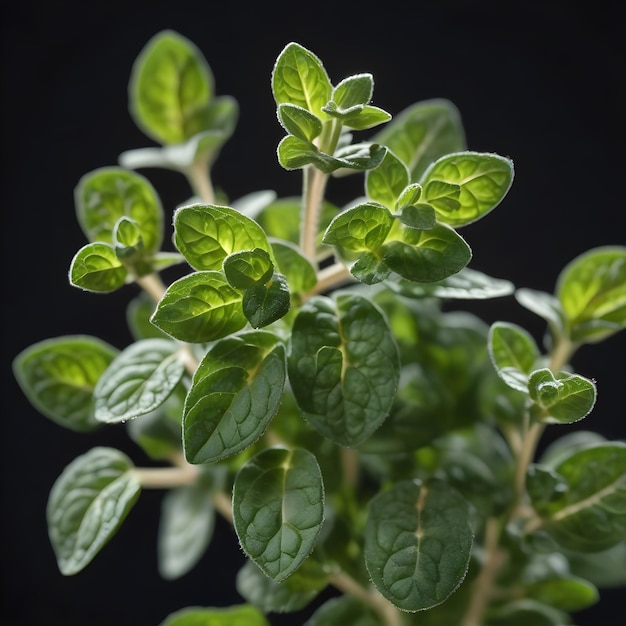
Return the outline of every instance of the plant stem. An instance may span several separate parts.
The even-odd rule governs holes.
[[[328,291],[335,288],[344,283],[353,282],[355,279],[346,267],[341,263],[336,263],[318,271],[317,283],[311,290],[302,296],[302,300],[305,301],[314,295]]]
[[[495,579],[506,558],[506,553],[499,547],[500,525],[498,518],[491,517],[486,520],[484,538],[484,561],[480,573],[473,583],[473,589],[468,607],[462,621],[461,626],[480,626],[486,609],[492,587]]]
[[[303,187],[303,202],[300,223],[300,246],[302,254],[307,258],[313,262],[316,255],[316,242],[318,233],[319,219],[319,215],[327,179],[327,175],[309,164],[304,170]]]
[[[208,204],[215,204],[215,192],[209,175],[208,158],[195,161],[184,171],[195,194]]]
[[[346,594],[351,595],[361,600],[376,612],[380,617],[384,626],[402,626],[403,622],[401,614],[397,608],[388,601],[373,588],[367,589],[344,572],[338,572],[330,575],[329,582],[339,590]]]
[[[186,466],[182,466],[158,468],[135,468],[133,472],[140,482],[143,488],[148,488],[165,489],[180,486],[194,484],[198,475],[198,471],[196,467],[190,464],[186,464]]]

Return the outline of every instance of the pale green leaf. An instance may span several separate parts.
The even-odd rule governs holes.
[[[100,243],[89,243],[84,246],[76,253],[71,262],[69,273],[69,280],[72,285],[87,291],[99,293],[110,293],[122,287],[126,282],[128,271],[116,254],[115,250],[110,244]]]
[[[13,372],[20,387],[31,404],[42,414],[62,426],[78,432],[87,432],[96,429],[100,424],[94,417],[93,391],[98,380],[117,354],[118,350],[100,339],[86,335],[70,335],[40,341],[22,350],[13,360]]]
[[[155,339],[140,340],[130,345],[118,354],[100,378],[94,390],[95,408],[95,416],[98,421],[109,423],[120,423],[155,410],[166,400],[180,381],[185,369],[184,358],[177,343],[169,339]]]
[[[141,486],[134,474],[132,462],[123,453],[111,448],[96,447],[71,462],[56,480],[51,491],[47,507],[47,516],[49,536],[61,574],[72,575],[84,569],[113,536],[134,505],[141,491]]]
[[[409,184],[409,171],[405,164],[391,151],[387,150],[382,161],[376,168],[372,169],[367,172],[365,181],[367,194],[372,200],[385,206],[390,209],[393,209],[398,199],[402,193]]]
[[[271,626],[263,615],[257,608],[243,604],[224,608],[204,607],[188,607],[170,614],[159,626]]]

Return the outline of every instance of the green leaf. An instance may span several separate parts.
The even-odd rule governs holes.
[[[310,143],[322,133],[322,121],[315,115],[311,113],[305,108],[289,103],[283,103],[278,106],[277,113],[279,121],[286,131],[292,135],[300,139]]]
[[[374,85],[373,76],[368,73],[362,73],[347,77],[338,83],[334,88],[332,94],[332,100],[344,111],[358,105],[368,105],[372,98]]]
[[[288,363],[289,379],[300,411],[315,429],[328,438],[343,446],[356,446],[367,439],[385,420],[393,403],[399,380],[399,357],[397,345],[383,313],[365,297],[345,294],[337,297],[336,301],[323,297],[312,297],[300,310],[293,326]]]
[[[174,31],[165,30],[152,37],[139,54],[133,66],[129,83],[129,110],[136,124],[147,135],[161,144],[177,144],[189,139],[195,134],[207,129],[207,110],[214,93],[214,79],[210,68],[202,54],[192,42]]]
[[[246,462],[235,477],[233,492],[233,520],[235,529],[244,552],[261,568],[265,574],[277,582],[283,581],[299,568],[314,548],[324,517],[324,490],[320,468],[314,455],[305,449],[268,448]]]
[[[323,119],[326,117],[321,108],[327,103],[331,96],[332,90],[332,85],[320,59],[298,43],[292,42],[285,46],[279,55],[274,66],[271,77],[271,86],[276,105],[287,103],[302,107],[311,113]]]
[[[22,350],[14,359],[12,365],[16,380],[29,402],[42,414],[56,423],[77,432],[90,432],[101,425],[94,417],[93,391],[99,378],[116,356],[118,350],[100,339],[86,335],[70,335],[40,341]]]
[[[430,230],[436,226],[436,215],[432,205],[419,203],[414,205],[403,205],[394,215],[402,224],[410,228],[425,230]]]
[[[111,245],[103,243],[89,243],[81,248],[72,259],[69,274],[69,280],[72,285],[88,291],[99,293],[110,293],[122,287],[126,282],[128,271],[116,254],[115,250]]]
[[[420,200],[422,193],[422,186],[418,183],[410,183],[402,190],[395,203],[395,208],[398,212],[405,207],[416,205]]]
[[[170,614],[159,626],[271,626],[263,614],[253,607],[244,604],[225,608],[213,608],[191,607],[185,608]]]
[[[458,110],[450,101],[443,99],[434,99],[415,103],[404,110],[399,114],[371,139],[374,142],[384,145],[396,155],[408,167],[411,174],[411,182],[418,182],[426,169],[432,162],[445,155],[466,149],[465,135]]]
[[[607,549],[623,540],[626,535],[626,444],[619,442],[608,442],[588,446],[577,450],[553,466],[553,470],[566,480],[568,488],[564,494],[546,505],[540,512],[546,528],[555,540],[564,548],[580,552],[593,552]]]
[[[317,277],[315,269],[308,259],[301,254],[297,246],[288,241],[282,241],[273,239],[270,241],[279,272],[284,275],[292,295],[300,295],[305,293],[312,289],[317,284]]]
[[[312,601],[327,584],[327,576],[318,562],[310,566],[308,565],[314,561],[313,557],[309,557],[296,572],[292,574],[285,580],[279,583],[268,577],[249,559],[239,571],[236,578],[236,587],[238,592],[246,601],[265,613],[288,613],[302,610]]]
[[[578,256],[563,269],[557,280],[556,295],[562,306],[570,328],[570,336],[573,342],[590,343],[601,341],[626,327],[626,246],[606,246],[590,250]]]
[[[530,623],[533,626],[563,626],[570,623],[569,617],[563,612],[559,610],[531,599],[522,599],[497,608],[490,616],[485,626],[529,626]]]
[[[310,618],[305,622],[304,626],[345,626],[348,624],[351,626],[381,626],[378,618],[369,607],[353,596],[344,595],[339,597],[328,600],[316,610]]]
[[[542,368],[531,373],[528,380],[528,390],[530,397],[543,411],[540,415],[540,419],[547,423],[570,423],[575,422],[587,416],[594,406],[596,399],[596,388],[593,382],[579,375],[566,372],[559,372],[555,374],[547,368]]]
[[[558,299],[552,295],[544,292],[525,288],[520,288],[515,291],[514,295],[519,304],[546,320],[556,344],[558,339],[564,336],[566,327],[565,313]]]
[[[375,252],[382,266],[409,281],[421,283],[429,283],[438,282],[458,272],[468,264],[472,255],[471,250],[463,238],[453,228],[438,222],[431,230],[420,230],[404,226],[396,222],[396,226],[385,244]],[[359,278],[353,266],[352,273]]]
[[[424,189],[423,200],[433,204],[439,220],[454,227],[464,226],[481,218],[496,207],[507,193],[513,181],[514,171],[512,162],[508,159],[495,154],[465,151],[446,155],[430,165],[419,181]],[[445,195],[452,193],[453,202],[443,202],[441,193],[445,189]],[[458,198],[456,191],[458,186]]]
[[[244,293],[242,301],[242,308],[247,320],[253,328],[259,328],[267,326],[281,318],[287,314],[291,304],[289,288],[284,276],[274,272],[272,279],[265,284],[260,284],[247,288]]]
[[[486,299],[506,296],[514,293],[515,287],[510,281],[489,276],[481,272],[465,267],[455,274],[443,280],[428,284],[419,284],[404,280],[389,281],[388,285],[392,289],[403,295],[415,298],[421,298],[429,296],[444,299],[465,299],[469,300],[480,299]]]
[[[587,553],[574,552],[565,550],[564,552],[568,559],[572,574],[581,577],[602,589],[613,588],[624,588],[626,584],[626,538],[610,548],[599,552]]]
[[[153,338],[166,338],[169,336],[149,322],[150,318],[154,311],[156,306],[154,301],[146,292],[142,290],[132,299],[129,302],[126,309],[126,320],[130,331],[134,340]]]
[[[164,220],[163,211],[160,200],[152,184],[143,175],[118,167],[103,167],[83,175],[74,191],[77,219],[89,242],[114,243],[113,231],[120,218],[127,217],[134,221],[139,229],[145,252],[151,256],[159,250],[163,238]]]
[[[89,564],[96,555],[115,534],[139,496],[141,485],[133,473],[134,467],[126,455],[112,448],[95,447],[70,463],[56,480],[51,491],[47,507],[48,531],[60,571],[64,575],[76,574]]]
[[[120,423],[155,410],[166,400],[180,381],[185,369],[184,358],[177,343],[169,339],[143,339],[132,344],[118,354],[100,378],[94,390],[95,408],[95,416],[97,420],[107,423]]]
[[[325,245],[335,245],[344,250],[359,252],[359,251],[376,250],[385,242],[393,224],[393,218],[389,210],[384,206],[375,202],[366,202],[350,208],[338,214],[331,222],[325,232],[322,241]]]
[[[459,587],[467,572],[473,539],[473,534],[468,503],[458,492],[443,482],[435,480],[426,484],[416,481],[404,480],[374,497],[370,503],[365,532],[365,559],[372,581],[380,593],[396,606],[405,611],[413,612],[433,607],[443,602]]]
[[[346,127],[355,130],[366,130],[374,127],[389,121],[392,117],[389,113],[378,107],[370,105],[365,105],[347,116],[343,117],[342,124]]]
[[[567,612],[581,611],[597,603],[599,599],[599,592],[594,585],[583,579],[575,577],[555,577],[541,580],[525,586],[525,592],[529,598]]]
[[[226,336],[244,327],[247,321],[241,309],[242,294],[231,287],[222,273],[215,271],[204,271],[190,274],[173,282],[167,289],[150,319],[153,324],[174,338],[191,343],[209,342]]]
[[[391,151],[387,150],[382,161],[376,168],[369,170],[366,174],[365,182],[367,194],[372,200],[385,206],[390,209],[394,208],[396,202],[406,188],[409,184],[409,171],[405,164],[394,154]]]
[[[163,497],[158,535],[157,552],[159,574],[168,581],[179,578],[193,569],[203,555],[211,540],[215,523],[215,511],[209,490],[199,485],[177,487],[167,492]]]
[[[540,352],[531,334],[516,324],[504,322],[495,322],[490,326],[488,341],[488,349],[490,357],[498,375],[506,384],[514,389],[528,393],[528,377],[536,365],[541,356]]]
[[[245,250],[231,254],[224,260],[223,269],[225,275],[229,283],[234,287],[238,289],[247,289],[251,287],[269,282],[275,269],[269,254],[264,250],[257,248],[253,250]]]
[[[273,334],[263,331],[250,331],[218,341],[207,353],[197,368],[185,402],[183,417],[183,437],[186,459],[192,463],[205,463],[218,461],[240,452],[260,438],[279,409],[286,379],[285,349]]]
[[[271,250],[265,234],[261,228],[255,221],[230,207],[204,204],[195,204],[178,208],[174,213],[173,223],[175,231],[174,235],[176,247],[195,270],[220,270],[227,256],[241,251],[259,249],[271,254]]]
[[[237,102],[234,98],[227,96],[221,96],[213,99],[204,113],[206,130],[196,133],[184,142],[170,145],[129,150],[121,153],[118,158],[119,164],[126,168],[133,169],[153,167],[161,167],[187,174],[190,167],[196,164],[210,165],[221,147],[233,134],[239,116],[239,107]]]

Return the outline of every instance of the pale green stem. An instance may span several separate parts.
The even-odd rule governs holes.
[[[322,293],[335,288],[345,283],[354,282],[355,280],[348,268],[341,263],[336,263],[323,269],[318,272],[317,281],[316,285],[308,292],[301,297],[305,301],[312,296],[316,294]]]
[[[187,177],[192,188],[195,194],[204,202],[211,204],[215,204],[215,193],[209,173],[208,159],[200,159],[191,164],[184,172]]]
[[[338,572],[330,576],[329,582],[340,591],[346,594],[357,598],[374,610],[381,617],[383,626],[402,626],[403,620],[400,611],[388,601],[373,588],[369,589],[364,587],[344,572]]]
[[[149,488],[164,489],[193,484],[196,482],[198,475],[197,467],[187,463],[185,466],[168,467],[160,468],[135,468],[132,473],[137,477],[143,488]]]
[[[460,626],[481,626],[484,614],[494,581],[506,558],[506,553],[499,547],[500,523],[497,518],[490,517],[486,520],[483,546],[484,558],[480,573],[473,583],[473,588],[470,601]]]
[[[303,201],[300,225],[300,246],[302,254],[314,263],[316,254],[316,242],[318,233],[320,209],[328,176],[313,166],[309,165],[304,169],[303,192]]]

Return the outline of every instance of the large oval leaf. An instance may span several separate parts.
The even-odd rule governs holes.
[[[399,113],[381,130],[370,140],[388,147],[410,169],[412,182],[417,182],[430,164],[442,156],[465,149],[465,135],[458,110],[454,104],[445,99],[434,99],[415,103]]]
[[[606,246],[587,251],[569,263],[562,271],[557,280],[556,295],[564,310],[570,329],[571,339],[575,342],[596,342],[604,339],[626,327],[626,246]]]
[[[305,449],[268,448],[245,463],[235,478],[233,489],[233,523],[243,550],[268,576],[277,582],[283,581],[299,568],[314,548],[324,517],[324,490],[320,468],[314,455]]]
[[[228,255],[245,250],[261,249],[271,256],[271,248],[262,229],[255,221],[230,207],[213,205],[195,204],[178,208],[173,215],[175,245],[195,270],[219,270]]]
[[[542,506],[541,515],[549,532],[564,547],[575,551],[586,552],[594,552],[607,549],[623,540],[626,535],[626,444],[619,442],[608,442],[588,446],[577,450],[556,464],[552,469],[565,480],[568,487],[560,497]]]
[[[228,457],[246,448],[261,437],[278,411],[282,398],[286,375],[285,349],[272,334],[260,332],[245,333],[219,341],[209,351],[197,369],[186,399],[183,415],[183,439],[186,458],[192,463],[214,462]]]
[[[133,66],[129,83],[129,107],[131,115],[140,129],[161,144],[181,143],[207,128],[207,111],[214,92],[214,79],[210,68],[203,55],[192,42],[174,31],[166,30],[155,35],[142,49]]]
[[[467,572],[473,540],[473,534],[468,503],[458,492],[442,481],[433,481],[428,484],[407,480],[398,483],[389,490],[379,494],[371,501],[365,531],[365,559],[372,581],[381,594],[402,610],[414,612],[436,606],[448,598],[460,585]]]
[[[55,553],[60,571],[65,575],[73,575],[82,570],[114,535],[136,501],[141,490],[140,482],[134,475],[132,462],[123,453],[111,448],[95,447],[69,464],[53,485],[47,507],[47,517],[50,540]]]
[[[103,167],[83,175],[74,191],[77,219],[83,231],[90,242],[114,243],[113,234],[116,223],[123,217],[129,218],[136,223],[140,231],[144,249],[148,254],[154,254],[159,250],[163,237],[163,211],[160,200],[152,184],[143,175],[118,167]]]
[[[94,417],[93,391],[99,378],[119,352],[116,348],[97,338],[85,335],[72,335],[44,340],[30,346],[18,354],[13,361],[13,369],[17,382],[31,404],[45,416],[62,426],[78,432],[85,432],[93,430],[101,424]]]
[[[383,313],[365,297],[354,295],[340,295],[335,302],[325,297],[314,297],[302,307],[294,323],[288,362],[289,378],[298,406],[304,417],[322,434],[343,446],[355,446],[367,439],[385,420],[393,403],[399,379],[399,356],[397,346]]]
[[[213,271],[193,273],[175,281],[169,286],[150,319],[153,324],[176,339],[192,343],[202,343],[216,340],[239,330],[246,325],[247,321],[241,309],[242,293],[230,286],[223,273]]]
[[[496,154],[465,151],[447,155],[439,159],[428,168],[419,182],[424,190],[423,199],[434,206],[439,220],[454,227],[460,227],[476,221],[495,208],[501,201],[512,185],[514,174],[513,162]],[[445,202],[437,202],[437,199],[442,197],[442,183],[458,189],[458,195],[451,204],[448,197]]]
[[[95,416],[97,420],[108,423],[120,423],[155,410],[166,400],[181,380],[185,367],[184,360],[177,343],[169,339],[144,339],[133,343],[117,356],[100,378],[94,390],[95,406]]]

